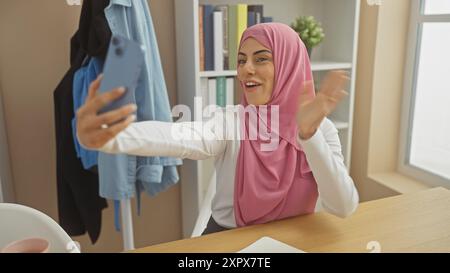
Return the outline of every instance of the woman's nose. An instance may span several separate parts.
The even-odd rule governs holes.
[[[255,69],[252,63],[253,62],[249,62],[249,61],[245,63],[244,67],[244,71],[246,74],[250,74],[251,75],[255,74]]]

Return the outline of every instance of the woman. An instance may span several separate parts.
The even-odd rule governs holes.
[[[215,157],[217,177],[216,193],[212,205],[212,215],[204,234],[231,228],[262,223],[298,215],[313,213],[317,205],[321,205],[326,211],[341,217],[346,217],[356,209],[358,202],[358,193],[345,167],[337,130],[331,121],[326,118],[347,94],[342,89],[349,79],[343,71],[330,72],[322,84],[320,92],[315,95],[310,64],[306,49],[299,37],[288,25],[276,23],[254,25],[244,32],[239,46],[238,77],[244,93],[240,107],[252,106],[249,112],[256,111],[256,123],[242,115],[238,117],[226,111],[224,115],[226,128],[232,128],[236,121],[241,125],[238,139],[230,140],[219,129],[208,126],[208,139],[202,122],[166,123],[154,121],[132,123],[135,118],[132,114],[137,108],[132,105],[101,115],[96,115],[100,109],[123,94],[124,90],[118,89],[99,96],[95,95],[101,79],[97,79],[92,85],[87,103],[78,111],[78,138],[85,147],[109,153],[125,153],[143,156],[170,156],[197,160]],[[249,137],[248,129],[258,125],[267,125],[267,132],[276,137],[276,146],[265,150],[262,145],[267,144],[267,136]],[[179,130],[198,136],[197,140],[185,137]],[[265,109],[270,117],[278,115],[278,119],[265,118],[260,109]]]

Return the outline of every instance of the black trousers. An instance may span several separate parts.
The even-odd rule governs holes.
[[[216,223],[212,216],[211,216],[208,222],[207,226],[204,231],[203,230],[202,236],[205,235],[210,234],[227,230],[230,230],[227,228],[225,228]]]

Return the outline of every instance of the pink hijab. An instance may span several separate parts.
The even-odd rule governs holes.
[[[243,226],[263,223],[298,215],[313,213],[318,196],[317,185],[302,148],[297,141],[298,129],[295,116],[298,106],[299,92],[306,81],[312,81],[312,74],[307,49],[296,32],[286,25],[278,23],[267,23],[253,26],[247,29],[242,36],[239,49],[248,38],[253,38],[272,51],[275,69],[275,81],[271,99],[267,105],[269,113],[272,105],[279,105],[279,147],[273,151],[262,151],[260,147],[264,140],[250,140],[247,136],[249,125],[247,119],[241,119],[241,126],[244,126],[246,137],[242,139],[236,167],[234,199],[234,212],[237,226]],[[244,95],[241,102],[244,107],[249,106]],[[264,122],[258,113],[258,124]],[[309,94],[314,97],[316,93]]]

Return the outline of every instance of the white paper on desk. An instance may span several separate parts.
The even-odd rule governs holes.
[[[240,253],[306,253],[306,252],[286,244],[282,242],[276,240],[270,237],[263,237],[258,240],[252,244],[245,248],[237,252]]]

